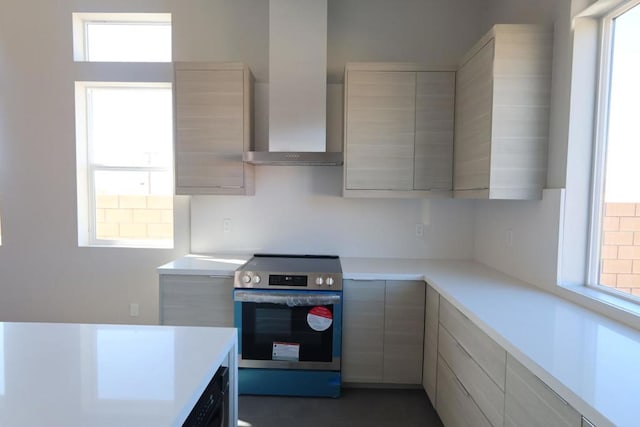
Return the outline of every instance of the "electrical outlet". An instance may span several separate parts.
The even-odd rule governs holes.
[[[424,225],[423,223],[419,223],[415,225],[415,235],[418,237],[422,237],[424,233]]]
[[[230,233],[231,229],[231,220],[230,218],[227,218],[223,219],[223,232],[226,233]]]
[[[139,315],[139,304],[137,303],[131,303],[130,306],[130,316],[133,317],[138,317]]]

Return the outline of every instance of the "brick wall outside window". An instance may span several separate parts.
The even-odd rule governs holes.
[[[129,240],[160,239],[171,239],[173,235],[173,196],[146,196],[100,195],[97,197],[96,222],[98,239],[114,240],[123,239]]]
[[[624,292],[640,296],[640,203],[606,203],[602,227],[601,266],[600,284],[612,287]]]

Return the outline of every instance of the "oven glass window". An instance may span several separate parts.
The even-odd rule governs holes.
[[[290,347],[287,356],[294,361],[331,362],[333,350],[333,324],[319,331],[312,328],[308,320],[309,313],[315,306],[302,306],[290,307],[283,304],[242,302],[242,357],[246,360],[274,360],[274,344],[283,344]],[[325,305],[324,308],[333,315],[333,305]]]
[[[292,316],[290,310],[284,310],[276,308],[271,308],[255,307],[255,333],[256,339],[262,340],[276,334],[283,336],[290,336],[292,332]]]

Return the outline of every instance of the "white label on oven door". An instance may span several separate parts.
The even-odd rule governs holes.
[[[294,343],[278,342],[274,342],[272,350],[272,360],[297,361],[299,361],[299,352],[300,344]]]
[[[328,329],[332,324],[333,318],[331,311],[325,307],[321,306],[314,306],[309,312],[307,316],[307,320],[308,324],[313,330],[318,331],[324,331]]]

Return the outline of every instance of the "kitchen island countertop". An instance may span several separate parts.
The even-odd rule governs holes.
[[[237,418],[237,358],[236,353],[237,331],[233,328],[218,328],[124,325],[29,323],[0,323],[0,426],[45,426],[54,427],[119,426],[181,426],[218,368],[222,365],[230,367],[230,413],[232,420]]]

